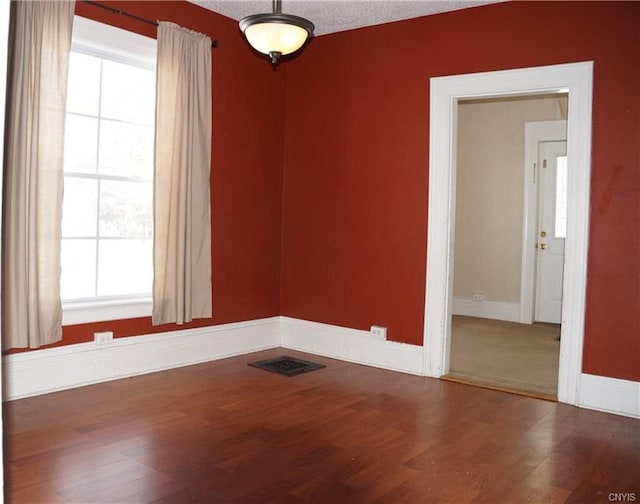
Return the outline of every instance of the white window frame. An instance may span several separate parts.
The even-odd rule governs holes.
[[[75,15],[72,40],[72,50],[94,56],[147,68],[155,68],[157,49],[157,44],[155,39],[121,29]],[[63,301],[63,325],[71,325],[151,316],[152,311],[152,297],[133,297],[129,298],[125,296],[109,299],[101,299],[82,301]]]

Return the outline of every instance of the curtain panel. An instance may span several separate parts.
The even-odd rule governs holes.
[[[175,323],[180,324],[199,318],[207,318],[212,316],[210,185],[211,145],[211,38],[167,22],[159,22],[158,35],[154,198],[154,255],[153,324]]]
[[[4,348],[29,347],[34,348],[61,340],[62,310],[60,296],[60,267],[64,139],[67,75],[75,2],[69,1],[44,1],[36,2],[18,1],[11,4],[4,171],[5,189],[3,217],[2,264],[2,331]]]

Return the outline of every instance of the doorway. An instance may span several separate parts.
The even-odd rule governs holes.
[[[561,300],[562,296],[563,238],[556,236],[556,227],[561,235],[566,227],[547,225],[549,220],[566,218],[565,198],[554,198],[556,187],[560,189],[559,195],[566,196],[566,184],[558,184],[554,161],[564,159],[566,134],[567,94],[541,94],[502,98],[486,98],[458,101],[456,161],[455,216],[453,220],[453,289],[450,364],[448,379],[555,399],[557,391]],[[534,239],[542,235],[535,243],[535,279],[529,284],[535,295],[527,296],[536,307],[534,320],[520,321],[521,283],[526,259],[524,237],[532,234]],[[541,158],[525,159],[525,146],[531,144]],[[538,197],[527,199],[531,209],[526,208],[524,195],[532,188]],[[558,170],[561,180],[566,171]],[[534,218],[524,219],[530,211]],[[530,162],[534,173],[527,169]]]
[[[427,260],[424,342],[424,375],[440,377],[448,372],[451,338],[453,225],[455,195],[456,137],[457,105],[459,99],[537,94],[544,92],[567,92],[569,96],[567,143],[568,161],[568,194],[566,260],[563,275],[562,326],[558,385],[558,401],[576,405],[579,399],[584,323],[589,202],[592,80],[593,62],[571,64],[435,78],[431,79],[429,193]]]

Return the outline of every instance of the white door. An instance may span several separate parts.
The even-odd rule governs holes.
[[[566,142],[540,142],[538,161],[538,221],[537,238],[535,316],[535,321],[554,323],[560,323],[563,289],[564,251],[567,217],[567,169]]]

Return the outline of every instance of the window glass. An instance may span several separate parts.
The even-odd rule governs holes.
[[[125,239],[100,240],[99,247],[98,284],[98,296],[119,296],[149,293],[152,282],[152,240]]]
[[[148,61],[122,54],[135,40],[135,35],[103,25],[85,25],[88,20],[79,20],[78,39],[74,23],[74,37],[70,59],[64,157],[64,180],[61,296],[64,301],[89,303],[108,299],[150,297],[152,285],[152,216],[155,101],[155,68]],[[110,37],[123,37],[111,53],[109,44]],[[94,31],[101,36],[91,40]]]
[[[61,295],[62,299],[83,299],[95,296],[96,280],[95,270],[96,260],[96,241],[83,239],[63,239],[61,251],[61,265],[62,269],[61,284]]]
[[[118,181],[104,180],[100,186],[100,237],[123,237],[148,238],[152,237],[152,188],[151,184],[126,181]]]
[[[101,100],[102,117],[141,124],[153,125],[155,102],[155,71],[139,68],[126,64],[105,60],[103,64],[103,90]]]
[[[97,233],[97,214],[98,192],[98,181],[94,179],[89,179],[69,176],[65,176],[64,181],[63,215],[62,226],[62,233],[64,237],[95,237]]]
[[[95,173],[97,168],[97,155],[98,121],[96,117],[83,116],[68,112],[66,116],[65,133],[65,144],[64,148],[65,172]]]
[[[100,120],[100,151],[99,170],[101,174],[106,174],[146,178],[150,180],[153,176],[153,150],[148,147],[153,146],[154,136],[153,127],[110,120]]]
[[[558,238],[566,238],[567,206],[568,183],[567,156],[558,156],[556,159],[556,188],[555,211],[555,236]]]
[[[96,116],[98,114],[101,71],[101,63],[99,58],[72,51],[69,58],[68,82],[67,95],[67,112]]]

